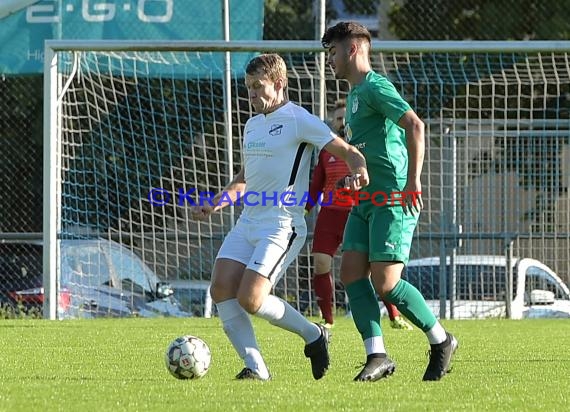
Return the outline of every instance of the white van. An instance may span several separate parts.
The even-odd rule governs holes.
[[[507,261],[505,256],[485,255],[459,255],[454,258],[455,280],[454,308],[453,319],[468,319],[506,316],[506,299]],[[570,318],[570,289],[549,267],[537,260],[528,258],[513,258],[513,291],[511,311],[513,319],[530,318]],[[440,316],[440,257],[434,257],[410,260],[402,276],[419,289],[435,314]],[[450,318],[451,272],[450,260],[447,256],[446,269],[446,318]]]

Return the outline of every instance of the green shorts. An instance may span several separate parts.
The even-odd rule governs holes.
[[[408,263],[410,251],[414,231],[420,214],[404,214],[402,207],[379,207],[372,204],[364,203],[353,207],[347,222],[344,234],[342,251],[355,251],[368,254],[370,262],[379,261],[390,261]]]

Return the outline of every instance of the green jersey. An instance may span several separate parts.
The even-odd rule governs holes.
[[[372,193],[383,192],[389,197],[391,193],[401,191],[405,186],[407,179],[408,157],[405,130],[397,125],[403,114],[411,109],[410,105],[402,98],[393,85],[388,79],[370,70],[363,82],[353,87],[348,95],[345,119],[346,123],[345,131],[350,144],[359,149],[366,159],[371,184],[362,190]]]

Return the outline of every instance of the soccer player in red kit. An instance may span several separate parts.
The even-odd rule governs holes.
[[[323,198],[320,202],[321,207],[314,230],[314,237],[312,249],[314,268],[313,285],[318,305],[321,311],[325,327],[331,328],[334,322],[333,313],[333,302],[334,284],[331,272],[332,259],[342,241],[345,225],[352,206],[347,204],[348,197],[343,197],[342,201],[336,201],[335,193],[337,181],[348,175],[350,171],[345,162],[323,149],[320,153],[318,162],[313,172],[312,179],[309,192],[312,202],[307,202],[306,208],[307,214],[317,202],[318,195],[323,192]],[[339,99],[335,104],[332,125],[333,129],[339,136],[344,137],[344,120],[346,108],[346,103],[344,99]],[[412,330],[412,326],[402,318],[396,306],[388,302],[384,301],[391,323],[391,326],[396,329]]]

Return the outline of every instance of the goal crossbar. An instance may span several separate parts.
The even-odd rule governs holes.
[[[266,52],[322,52],[323,48],[319,41],[266,40],[262,41],[225,41],[221,40],[201,41],[185,41],[181,40],[169,41],[116,40],[94,41],[72,40],[46,40],[45,45],[46,49],[58,51],[200,51],[219,52],[223,51]],[[502,53],[517,52],[559,52],[570,51],[570,41],[389,41],[373,40],[372,49],[376,52],[431,52],[470,52]]]

